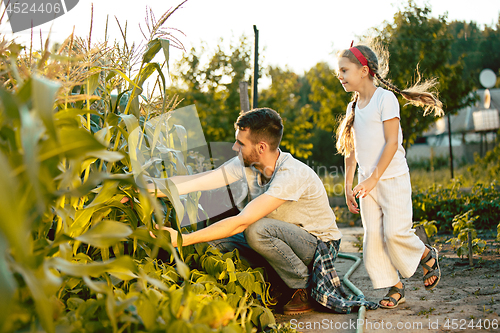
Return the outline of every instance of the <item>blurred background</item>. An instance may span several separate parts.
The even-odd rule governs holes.
[[[341,183],[343,158],[336,154],[334,132],[338,117],[342,115],[351,96],[345,93],[335,76],[336,52],[369,36],[376,38],[388,48],[391,54],[389,79],[402,88],[415,81],[415,70],[418,65],[424,79],[435,77],[439,80],[439,92],[449,118],[424,117],[421,110],[407,105],[401,99],[401,119],[408,161],[415,172],[414,183],[426,178],[431,171],[432,180],[453,178],[458,169],[474,162],[475,156],[481,157],[497,145],[498,113],[500,98],[498,77],[500,66],[500,2],[491,0],[468,2],[444,1],[357,1],[356,6],[334,1],[262,1],[188,0],[168,19],[164,33],[179,42],[171,44],[169,66],[163,68],[167,78],[167,95],[178,95],[182,101],[180,107],[195,104],[207,142],[231,142],[234,138],[233,123],[241,109],[240,103],[239,82],[248,82],[251,108],[253,98],[252,83],[254,72],[254,24],[259,31],[258,64],[258,106],[272,107],[281,114],[285,122],[285,133],[281,149],[290,152],[312,167],[323,178],[332,195],[343,195],[343,188],[335,185]],[[60,43],[74,31],[76,36],[90,36],[93,42],[126,42],[137,49],[144,47],[148,34],[145,22],[151,19],[151,12],[159,17],[166,11],[179,5],[182,1],[101,1],[81,0],[75,8],[53,21],[15,34],[18,42],[31,43],[34,49],[41,47],[49,33],[51,42]],[[480,73],[487,68],[489,80],[485,86],[480,81]],[[4,23],[1,30],[7,35],[10,27]],[[151,89],[156,80],[150,79],[146,89]],[[423,171],[423,177],[418,176],[418,169]]]

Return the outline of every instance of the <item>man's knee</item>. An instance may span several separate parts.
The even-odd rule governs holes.
[[[245,229],[244,233],[247,243],[253,248],[261,243],[262,239],[269,236],[268,225],[265,218],[255,222]]]

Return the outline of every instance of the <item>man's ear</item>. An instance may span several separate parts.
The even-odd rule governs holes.
[[[265,151],[269,148],[269,146],[266,142],[262,141],[258,144],[258,149],[259,153],[263,153]]]

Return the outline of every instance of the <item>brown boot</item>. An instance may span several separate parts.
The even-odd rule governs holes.
[[[314,310],[310,302],[308,293],[306,289],[296,289],[292,296],[290,300],[283,308],[283,313],[286,315],[292,315],[304,313],[309,312]]]

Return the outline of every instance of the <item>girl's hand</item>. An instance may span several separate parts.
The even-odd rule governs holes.
[[[355,198],[353,194],[353,192],[350,188],[346,187],[346,203],[350,212],[354,214],[359,214],[359,208]]]
[[[352,189],[353,195],[357,198],[365,198],[368,194],[376,185],[378,181],[378,180],[372,177],[369,177],[362,182],[355,186],[353,190]]]

